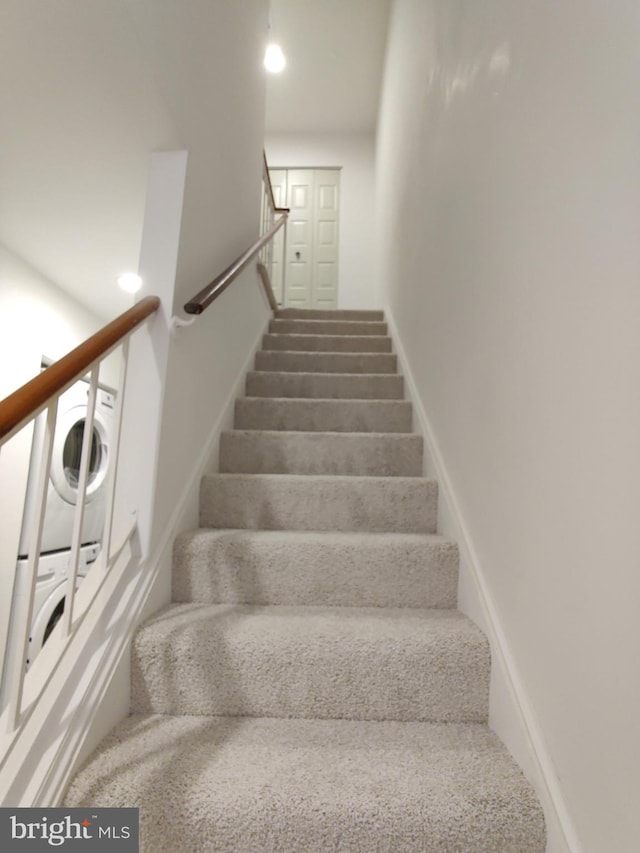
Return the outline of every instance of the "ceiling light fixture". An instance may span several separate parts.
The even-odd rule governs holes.
[[[286,59],[281,47],[277,43],[272,43],[267,46],[264,59],[264,65],[267,71],[274,73],[280,73],[286,67]]]
[[[123,291],[134,294],[139,290],[142,284],[142,280],[140,276],[134,273],[128,272],[130,273],[125,273],[118,278],[118,284]]]

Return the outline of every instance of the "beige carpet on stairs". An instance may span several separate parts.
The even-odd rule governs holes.
[[[457,547],[436,533],[437,484],[422,477],[422,437],[411,433],[411,415],[382,313],[286,310],[272,320],[235,411],[235,429],[221,436],[219,473],[206,475],[201,487],[200,528],[177,537],[174,552],[173,604],[139,628],[132,649],[132,715],[117,727],[75,776],[66,795],[66,806],[139,806],[142,851],[154,853],[544,853],[545,819],[532,789],[502,743],[487,727],[490,660],[488,645],[480,630],[456,609]]]

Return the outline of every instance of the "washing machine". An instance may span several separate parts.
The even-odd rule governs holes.
[[[33,616],[25,665],[27,669],[49,638],[64,611],[71,552],[67,550],[41,555],[39,562],[34,597]],[[20,604],[28,594],[27,559],[19,559],[17,563],[12,607],[18,613]],[[96,561],[101,549],[99,543],[82,547],[80,551],[76,589],[87,574],[92,564]],[[10,629],[10,637],[16,637],[13,642],[17,644],[17,626],[12,622]]]
[[[46,554],[70,548],[78,493],[78,485],[81,451],[87,414],[89,382],[82,380],[76,383],[59,398],[40,554]],[[107,480],[111,459],[111,442],[115,396],[111,391],[99,387],[94,416],[81,544],[94,544],[100,541],[105,521]],[[42,413],[37,419],[35,425],[25,507],[18,555],[19,559],[28,556],[31,524],[36,508],[37,479],[46,413]]]
[[[34,599],[27,666],[33,661],[62,615],[69,568],[75,512],[78,496],[79,472],[89,393],[89,382],[82,380],[76,383],[59,398]],[[78,586],[98,556],[105,522],[108,476],[110,468],[115,393],[105,388],[98,388],[93,425],[78,571]],[[19,602],[29,595],[27,569],[32,521],[36,511],[37,483],[46,413],[42,413],[35,422],[26,496],[12,601],[12,614],[9,631],[9,651],[18,644],[18,628],[15,618]]]

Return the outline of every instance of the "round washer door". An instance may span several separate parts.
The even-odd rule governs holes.
[[[77,500],[80,463],[87,411],[85,406],[76,406],[63,414],[57,421],[51,464],[51,480],[55,489],[62,499],[71,504],[75,504]],[[90,449],[89,469],[86,494],[88,501],[102,485],[107,474],[108,460],[107,430],[97,411],[94,417],[92,439]]]
[[[62,582],[55,589],[43,604],[34,619],[31,629],[29,640],[29,648],[27,666],[31,664],[46,642],[64,612],[66,583]]]

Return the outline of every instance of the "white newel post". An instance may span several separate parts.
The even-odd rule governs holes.
[[[162,410],[170,342],[171,323],[187,163],[187,151],[152,153],[151,159],[139,270],[143,283],[139,296],[155,295],[161,298],[161,307],[146,330],[142,330],[133,336],[130,343],[118,478],[113,540],[116,547],[130,527],[132,518],[136,513],[142,555],[148,555],[150,550],[154,501],[156,486]]]

